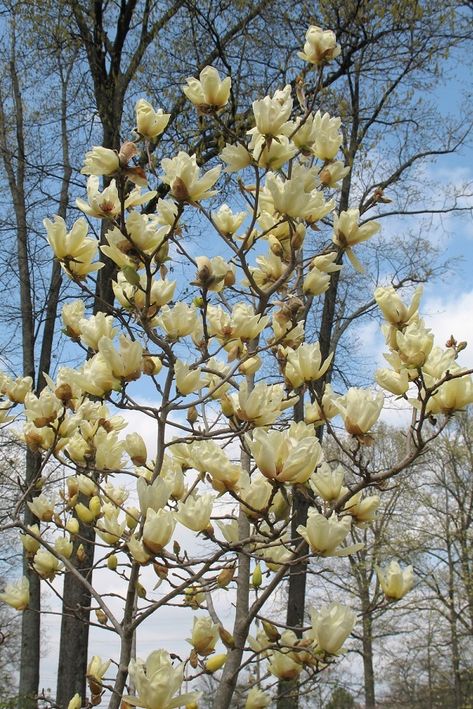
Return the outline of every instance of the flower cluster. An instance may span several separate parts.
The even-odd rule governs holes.
[[[21,541],[30,570],[51,585],[59,574],[70,573],[91,554],[86,539],[94,539],[94,566],[127,587],[123,625],[117,618],[106,595],[92,589],[92,607],[99,623],[118,633],[123,643],[116,684],[122,694],[126,666],[136,694],[123,696],[124,705],[161,709],[197,705],[198,693],[181,689],[193,674],[217,672],[247,644],[220,624],[211,595],[228,593],[232,606],[236,581],[244,588],[243,568],[251,567],[251,587],[262,604],[245,605],[251,623],[302,553],[313,565],[360,552],[364,544],[349,536],[374,522],[381,500],[375,489],[395,472],[371,473],[365,455],[384,405],[383,391],[354,387],[337,392],[338,381],[330,382],[335,353],[305,335],[312,302],[330,289],[332,298],[346,257],[361,271],[353,249],[375,235],[380,225],[354,207],[335,214],[336,194],[350,169],[343,163],[341,118],[314,109],[316,101],[299,115],[290,83],[252,103],[252,128],[235,142],[231,129],[216,164],[207,169],[197,152],[150,159],[172,117],[143,98],[137,100],[134,136],[117,151],[98,145],[87,153],[82,173],[87,175],[87,199],[77,199],[77,207],[90,219],[99,220],[100,244],[83,216],[69,227],[59,215],[44,223],[53,254],[81,296],[62,307],[63,332],[85,357],[77,366],[60,367],[41,390],[35,390],[32,379],[0,375],[0,424],[8,424],[16,412],[22,420],[22,440],[41,459],[40,472],[23,497],[35,523],[21,526]],[[374,295],[384,317],[389,368],[378,370],[375,378],[382,389],[412,402],[417,435],[428,417],[450,415],[473,401],[473,382],[457,363],[458,342],[440,350],[419,315],[420,290],[407,306],[393,287],[378,287]],[[318,672],[337,657],[357,621],[353,610],[336,602],[311,612],[311,629],[282,631],[265,618],[262,630],[248,640],[256,659],[266,663],[268,673],[281,680],[295,680],[303,672]],[[162,649],[151,652],[146,661],[130,658],[131,635],[152,612],[158,613],[168,604],[196,611],[189,632],[190,655],[182,663]],[[231,92],[231,77],[221,78],[215,67],[205,67],[197,78],[188,78],[183,91],[204,121],[214,121],[221,131]],[[332,32],[311,25],[300,57],[320,70],[342,52]],[[401,598],[413,585],[412,571],[393,564],[377,578],[388,601]],[[93,656],[86,672],[93,705],[110,686],[110,661]],[[103,311],[89,309],[88,295],[106,262],[114,301]],[[20,612],[30,604],[28,580],[7,585],[0,598]],[[238,173],[239,192],[231,204],[218,203],[221,173]],[[259,685],[247,692],[246,709],[270,706],[271,696]],[[128,425],[130,411],[153,428],[153,443]],[[340,454],[335,463],[321,445],[321,426],[331,434]],[[294,500],[305,498],[309,513],[294,533]],[[61,466],[65,483],[59,488],[50,468],[53,461]],[[192,242],[187,231],[197,222],[204,238]],[[148,179],[159,173],[160,189],[148,189]],[[84,698],[75,695],[68,708],[79,709]],[[329,225],[329,239],[318,238],[324,223]],[[198,544],[186,545],[191,532]]]

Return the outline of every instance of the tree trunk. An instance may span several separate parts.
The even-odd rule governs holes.
[[[63,601],[57,682],[56,703],[59,707],[67,707],[68,703],[77,692],[84,699],[86,691],[86,678],[90,607],[91,599],[88,591],[71,573],[66,573],[64,578]],[[76,567],[87,580],[91,581],[94,552],[94,528],[81,524],[71,560],[75,560]],[[83,550],[83,556],[81,560],[77,560],[77,549],[80,544]]]
[[[228,657],[224,667],[222,678],[217,689],[213,709],[226,709],[230,706],[238,678],[238,673],[242,660],[244,647],[247,639],[248,630],[247,621],[249,611],[250,559],[249,555],[244,553],[238,553],[238,562],[237,591],[235,617],[233,632],[235,647],[228,653]],[[248,518],[241,508],[239,514],[239,538],[244,539],[249,536],[250,526]],[[242,450],[242,466],[244,470],[250,471],[250,457]],[[254,377],[247,377],[249,389],[253,387]]]
[[[304,620],[307,570],[307,561],[291,568],[289,583],[287,613],[287,626],[301,626]],[[338,288],[339,272],[334,272],[332,276],[329,287],[325,294],[323,310],[319,335],[319,341],[322,360],[326,359],[329,354],[335,317],[335,310]],[[298,681],[279,683],[279,696],[276,709],[295,709],[299,706],[298,695]],[[309,505],[307,498],[302,494],[296,491],[293,498],[293,518],[291,526],[291,538],[297,538],[297,526],[306,524]],[[344,180],[341,194],[339,210],[344,210],[348,207],[351,182],[351,172]],[[323,391],[324,382],[330,380],[330,369],[326,376],[317,382],[319,392]],[[323,437],[323,427],[319,427],[317,435],[321,444]],[[301,417],[294,420],[303,420],[303,401],[302,404],[302,411],[294,415]],[[308,550],[306,545],[303,555],[307,554]]]
[[[364,686],[365,702],[365,709],[376,709],[375,694],[375,679],[373,662],[372,627],[372,610],[370,606],[368,592],[368,588],[364,587],[361,596],[362,618],[362,629],[363,635],[362,639],[363,653]]]
[[[307,571],[307,561],[305,560],[291,566],[289,578],[288,593],[288,603],[286,617],[286,622],[289,627],[300,629],[304,623]],[[299,692],[299,684],[297,679],[288,681],[280,680],[278,684],[278,692],[277,709],[291,709],[298,704]],[[295,489],[293,500],[293,517],[291,521],[291,539],[300,539],[297,529],[299,525],[306,525],[309,504],[307,498],[299,491]],[[294,409],[294,420],[298,422],[304,419],[304,402],[302,394]],[[309,550],[306,542],[301,553],[301,557],[305,557]],[[295,630],[298,637],[302,637],[302,631]]]
[[[449,505],[448,494],[445,495],[446,502],[447,520],[446,519],[447,529],[446,539],[447,547],[448,573],[449,573],[448,582],[448,603],[450,631],[451,653],[451,659],[453,675],[454,691],[452,709],[461,709],[462,705],[462,693],[460,663],[460,651],[457,627],[457,620],[455,608],[455,573],[454,562],[452,552],[453,541],[450,532]]]
[[[6,124],[3,100],[0,106],[1,151],[14,207],[17,242],[17,258],[20,287],[21,311],[22,361],[23,376],[30,376],[34,383],[35,373],[34,323],[32,300],[32,293],[28,253],[28,238],[27,213],[25,189],[25,151],[23,102],[16,62],[16,42],[14,25],[11,34],[10,78],[15,110],[15,132],[14,147],[10,148],[8,130]],[[30,597],[29,608],[22,616],[22,631],[18,704],[19,709],[34,709],[37,704],[36,700],[39,683],[40,607],[40,579],[29,567],[29,560],[24,552],[23,561],[24,574],[30,583]],[[27,450],[25,458],[25,488],[28,492],[26,499],[31,500],[35,493],[34,487],[40,468],[40,456]],[[39,522],[25,505],[24,519],[26,524],[33,524]]]

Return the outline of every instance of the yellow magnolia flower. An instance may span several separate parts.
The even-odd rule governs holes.
[[[65,304],[62,309],[62,320],[68,336],[77,340],[81,334],[79,323],[84,317],[85,309],[85,303],[81,300],[76,300]]]
[[[336,654],[340,649],[349,635],[351,634],[356,622],[356,615],[351,609],[336,602],[334,602],[322,608],[318,611],[311,609],[312,631],[318,648],[330,654]]]
[[[171,308],[167,306],[163,307],[157,320],[158,324],[163,328],[171,339],[176,340],[192,333],[196,328],[198,320],[197,312],[194,306],[189,306],[184,302],[179,301]]]
[[[61,217],[56,215],[53,221],[45,219],[43,223],[47,231],[47,238],[57,258],[68,275],[74,278],[83,279],[89,274],[102,268],[104,264],[99,262],[92,263],[92,259],[97,255],[98,243],[96,239],[88,236],[88,225],[85,219],[81,218],[76,221],[68,233],[65,222]]]
[[[137,126],[137,130],[140,135],[150,140],[154,140],[158,136],[163,133],[168,124],[170,118],[170,114],[165,114],[161,108],[155,111],[149,102],[142,98],[138,100],[135,107]]]
[[[30,392],[33,385],[33,381],[31,377],[22,377],[12,380],[7,377],[4,377],[0,385],[0,389],[1,393],[6,395],[11,402],[18,403],[23,403],[28,392]]]
[[[227,103],[230,95],[231,85],[231,78],[227,77],[221,81],[218,71],[213,67],[207,66],[199,73],[199,80],[193,77],[186,78],[187,86],[181,87],[187,98],[200,110],[205,112],[209,110],[223,108]]]
[[[309,483],[312,489],[326,501],[330,502],[336,500],[340,497],[341,490],[344,480],[344,469],[340,465],[333,471],[327,463],[322,463],[315,474],[309,479]]]
[[[51,521],[54,513],[55,501],[48,499],[45,495],[41,494],[33,499],[32,501],[28,501],[27,504],[30,510],[34,516],[43,521]]]
[[[267,426],[273,424],[279,416],[283,410],[293,405],[298,399],[298,397],[292,397],[288,399],[284,399],[284,392],[281,385],[276,385],[268,386],[264,382],[260,382],[248,393],[248,387],[246,382],[242,382],[239,387],[238,400],[235,412],[240,420],[252,422],[254,426]]]
[[[471,375],[463,375],[447,381],[436,389],[427,404],[427,412],[435,414],[440,413],[449,415],[456,411],[466,408],[469,404],[473,403],[473,381]],[[451,374],[458,375],[463,370],[457,365],[452,365],[449,370]],[[429,385],[434,385],[434,381],[430,382],[430,378],[428,379]]]
[[[218,626],[212,622],[211,617],[200,616],[202,617],[194,617],[193,622],[193,626],[191,638],[187,640],[194,648],[199,655],[205,656],[211,654],[214,650],[219,637]]]
[[[404,365],[409,368],[418,368],[423,366],[427,359],[433,347],[434,336],[429,329],[425,327],[422,320],[414,320],[402,331],[396,332],[396,342],[400,357]]]
[[[270,706],[271,701],[271,697],[260,689],[254,686],[249,692],[245,704],[245,709],[265,709]]]
[[[343,418],[347,432],[354,436],[362,437],[369,432],[378,419],[383,407],[384,399],[383,393],[357,388],[350,388],[346,394],[338,399],[335,403]]]
[[[280,679],[286,681],[296,679],[303,669],[303,665],[295,660],[293,656],[295,653],[284,652],[277,650],[270,652],[270,662],[268,666],[269,672]]]
[[[216,227],[227,236],[233,236],[246,219],[249,214],[245,211],[234,214],[227,204],[222,204],[218,210],[211,213],[212,219]]]
[[[163,182],[170,185],[171,193],[178,201],[187,202],[198,201],[209,198],[217,193],[217,190],[211,190],[220,175],[221,167],[219,166],[211,169],[201,176],[195,155],[189,156],[186,152],[180,151],[177,156],[171,159],[165,157],[161,163],[164,173],[162,177]]]
[[[402,571],[397,561],[391,561],[388,567],[383,571],[376,567],[376,573],[382,589],[387,599],[392,600],[399,600],[411,590],[414,582],[413,567],[409,566]]]
[[[112,219],[120,214],[121,208],[121,204],[115,180],[111,180],[109,185],[105,186],[102,192],[100,190],[99,177],[91,174],[87,181],[87,202],[81,198],[76,199],[76,206],[83,212],[89,216],[99,218]]]
[[[169,654],[162,649],[151,653],[145,662],[140,659],[130,661],[129,668],[129,674],[136,690],[137,696],[124,696],[123,700],[129,705],[143,707],[147,709],[170,709],[187,704],[198,699],[199,694],[194,692],[183,694],[177,694],[180,690],[183,680],[184,665],[173,667]]]
[[[314,117],[314,126],[315,140],[312,149],[313,153],[321,160],[329,162],[335,158],[343,141],[343,137],[340,130],[342,120],[338,117],[332,117],[327,113],[322,114],[318,110]]]
[[[40,543],[34,537],[27,533],[20,533],[20,539],[24,549],[29,554],[33,554],[40,548]],[[37,536],[40,536],[40,530],[38,524],[28,525],[27,529]]]
[[[396,290],[391,286],[389,287],[378,287],[374,292],[374,297],[385,319],[392,325],[400,326],[408,324],[411,319],[417,315],[420,301],[423,290],[422,285],[417,288],[409,306],[406,306]]]
[[[236,145],[226,144],[219,157],[227,164],[224,172],[230,173],[239,171],[251,164],[252,158],[251,154],[245,146],[240,144]]]
[[[178,511],[174,515],[177,520],[186,527],[196,532],[200,532],[206,530],[210,525],[210,518],[212,513],[213,505],[215,499],[213,495],[207,494],[199,496],[195,494],[190,496],[183,502],[179,503]]]
[[[42,578],[52,581],[57,573],[62,569],[62,566],[57,558],[50,552],[44,548],[40,548],[36,553],[33,560],[33,567]]]
[[[345,505],[344,510],[346,512],[354,519],[357,525],[364,526],[374,521],[377,510],[380,504],[380,497],[377,495],[367,496],[362,499],[362,490],[350,498]]]
[[[317,380],[324,376],[330,366],[333,356],[333,352],[328,356],[323,363],[320,350],[320,346],[318,342],[315,343],[305,343],[296,349],[288,348],[285,350],[286,364],[284,371],[286,377],[294,388],[299,388],[302,384]]]
[[[207,672],[212,673],[217,671],[222,668],[226,661],[227,657],[227,653],[222,653],[213,656],[205,661],[205,668]]]
[[[99,146],[94,146],[90,151],[86,153],[84,165],[81,171],[82,174],[99,176],[106,175],[112,175],[119,171],[120,167],[119,157],[116,151]]]
[[[384,389],[397,396],[401,396],[407,392],[409,387],[409,377],[407,369],[403,369],[399,372],[398,372],[385,368],[376,370],[375,377],[377,383]]]
[[[82,699],[78,692],[73,697],[69,702],[67,708],[68,709],[80,709],[82,705]]]
[[[140,434],[136,432],[128,434],[125,439],[125,450],[134,464],[138,466],[145,465],[148,457],[147,450],[145,442]]]
[[[87,347],[92,349],[97,352],[98,350],[98,344],[101,337],[105,337],[113,339],[117,333],[117,329],[113,327],[113,323],[114,319],[112,315],[106,315],[102,311],[88,318],[81,318],[77,324],[81,342]]]
[[[257,132],[262,135],[267,136],[277,136],[283,133],[285,125],[291,114],[293,103],[291,96],[291,86],[287,85],[283,90],[279,90],[274,93],[273,97],[267,96],[260,100],[256,100],[252,104],[256,127],[247,132],[250,134]]]
[[[340,212],[340,214],[334,216],[334,231],[333,240],[336,245],[344,249],[369,239],[380,230],[380,224],[374,221],[370,221],[360,226],[359,223],[360,214],[358,209],[348,209],[350,210]]]
[[[306,482],[312,474],[322,458],[322,450],[319,442],[315,436],[313,427],[302,424],[305,428],[303,437],[298,436],[296,426],[292,424],[286,431],[266,430],[258,429],[254,431],[252,439],[248,438],[248,444],[258,467],[265,477],[271,480],[293,484]]]
[[[119,339],[119,343],[120,347],[118,351],[114,348],[113,342],[110,338],[105,336],[101,337],[98,343],[99,352],[110,367],[113,377],[122,380],[131,381],[139,378],[142,370],[142,357],[143,351],[142,347],[138,341],[134,341],[122,334]]]
[[[172,512],[161,509],[156,512],[151,508],[147,509],[145,523],[143,529],[143,543],[147,549],[153,553],[158,553],[168,544],[172,537],[176,523]]]
[[[307,541],[313,553],[323,556],[345,556],[353,553],[363,547],[362,543],[338,549],[339,545],[344,541],[350,530],[352,521],[350,517],[344,516],[339,520],[336,513],[332,513],[331,517],[327,518],[312,508],[310,511],[305,527],[301,525],[297,528],[297,532]]]
[[[308,62],[318,65],[323,65],[335,59],[341,52],[341,47],[337,44],[335,33],[330,30],[326,30],[314,25],[310,25],[306,33],[306,39],[303,52],[298,52],[299,57]]]
[[[24,577],[16,582],[6,585],[4,592],[0,593],[0,599],[15,609],[20,611],[25,610],[28,606],[30,597],[29,590],[29,583],[28,578]]]
[[[216,256],[211,258],[203,256],[196,257],[197,270],[196,279],[193,284],[210,291],[219,292],[226,286],[235,284],[235,274],[236,270],[234,265],[228,263],[220,256]]]

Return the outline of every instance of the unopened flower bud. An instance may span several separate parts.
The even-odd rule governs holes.
[[[258,588],[261,586],[262,582],[262,573],[260,564],[258,563],[255,567],[255,568],[252,575],[252,584],[254,588]]]
[[[221,571],[217,578],[217,583],[220,588],[226,588],[232,580],[234,576],[235,572],[235,566],[227,567]]]
[[[95,611],[96,617],[99,623],[103,625],[106,625],[108,621],[108,618],[105,612],[101,609],[96,609]]]
[[[138,151],[136,146],[132,141],[127,141],[122,144],[118,156],[120,161],[123,165],[127,165],[130,160],[137,155]]]
[[[82,701],[81,696],[77,692],[69,702],[67,708],[68,709],[79,709],[82,705]]]
[[[111,570],[115,570],[117,567],[118,563],[118,559],[116,555],[115,554],[111,554],[107,559],[107,567]]]
[[[218,629],[220,637],[223,643],[227,648],[232,649],[235,647],[235,643],[233,635],[222,626],[219,626]]]
[[[65,528],[71,535],[75,535],[78,534],[80,526],[79,523],[78,519],[74,517],[70,517],[67,521],[65,527]]]
[[[129,529],[132,531],[135,529],[139,521],[140,516],[140,512],[137,508],[133,507],[131,508],[127,508],[126,513],[126,523]]]
[[[165,566],[161,564],[155,563],[153,563],[153,568],[155,572],[160,579],[166,579],[168,575],[168,568]]]
[[[187,413],[187,420],[191,425],[195,423],[196,422],[198,418],[198,414],[197,410],[195,406],[190,406]]]
[[[194,647],[192,649],[189,658],[189,662],[192,668],[195,669],[197,668],[199,660],[198,658],[198,654]]]
[[[281,635],[277,629],[273,624],[266,620],[262,620],[263,629],[267,637],[271,642],[275,642],[280,639]]]
[[[227,653],[215,655],[207,660],[205,663],[205,668],[207,672],[212,673],[216,672],[223,667],[227,658]]]

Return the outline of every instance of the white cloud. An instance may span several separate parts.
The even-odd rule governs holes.
[[[423,302],[422,311],[427,326],[431,328],[435,336],[437,346],[443,347],[452,334],[459,341],[466,341],[470,344],[459,356],[459,364],[466,367],[473,367],[473,290],[453,295],[444,294],[428,298]]]

